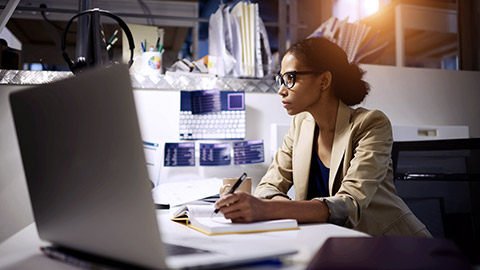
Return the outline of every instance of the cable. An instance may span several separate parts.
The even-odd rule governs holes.
[[[61,27],[55,24],[55,23],[48,19],[45,13],[45,10],[43,10],[42,9],[41,14],[44,20],[58,30],[62,32],[65,30]],[[47,5],[43,3],[38,6],[43,9],[47,9]],[[73,32],[69,31],[68,34],[76,34],[76,32]]]
[[[153,26],[157,25],[156,24],[154,18],[152,18],[152,14],[149,8],[143,1],[144,0],[137,0],[145,15],[146,13],[147,17],[147,23]]]

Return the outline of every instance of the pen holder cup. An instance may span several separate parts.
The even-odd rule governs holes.
[[[141,55],[135,57],[132,66],[133,70],[136,74],[140,74],[146,76],[151,76],[151,75],[155,76],[161,74],[162,70],[162,53],[157,51],[148,51],[150,52],[145,52]]]
[[[220,187],[219,192],[220,196],[225,196],[230,190],[238,179],[239,178],[223,178],[223,185]],[[252,182],[252,181],[251,177],[247,177],[238,188],[236,191],[242,191],[248,194],[251,194]]]

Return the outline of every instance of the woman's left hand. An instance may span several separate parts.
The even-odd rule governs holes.
[[[266,206],[265,202],[263,200],[253,196],[244,192],[239,191],[232,194],[227,195],[218,200],[215,204],[215,209],[219,209],[227,219],[231,219],[234,223],[247,223],[256,221],[265,220]]]

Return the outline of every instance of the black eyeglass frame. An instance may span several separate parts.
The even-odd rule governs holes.
[[[296,80],[296,75],[311,74],[320,74],[323,72],[311,71],[288,71],[283,74],[282,75],[279,71],[278,73],[275,77],[276,83],[280,90],[280,88],[283,84],[288,89],[290,89],[294,87]],[[293,75],[293,82],[291,86],[288,86],[284,78],[285,75]]]

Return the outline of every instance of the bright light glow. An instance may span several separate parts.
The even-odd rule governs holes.
[[[361,0],[336,0],[338,1],[334,1],[333,10],[333,16],[334,16],[342,20],[348,17],[348,22],[353,22],[359,20],[359,1]]]
[[[365,17],[371,15],[379,10],[379,0],[363,0],[362,2],[363,9],[364,11],[362,15],[364,15],[361,17]]]
[[[42,71],[43,69],[43,67],[41,63],[32,63],[30,66],[30,70],[35,71]]]
[[[333,7],[333,16],[334,16],[342,20],[348,17],[348,22],[354,22],[362,19],[371,15],[379,10],[380,0],[335,0]]]

